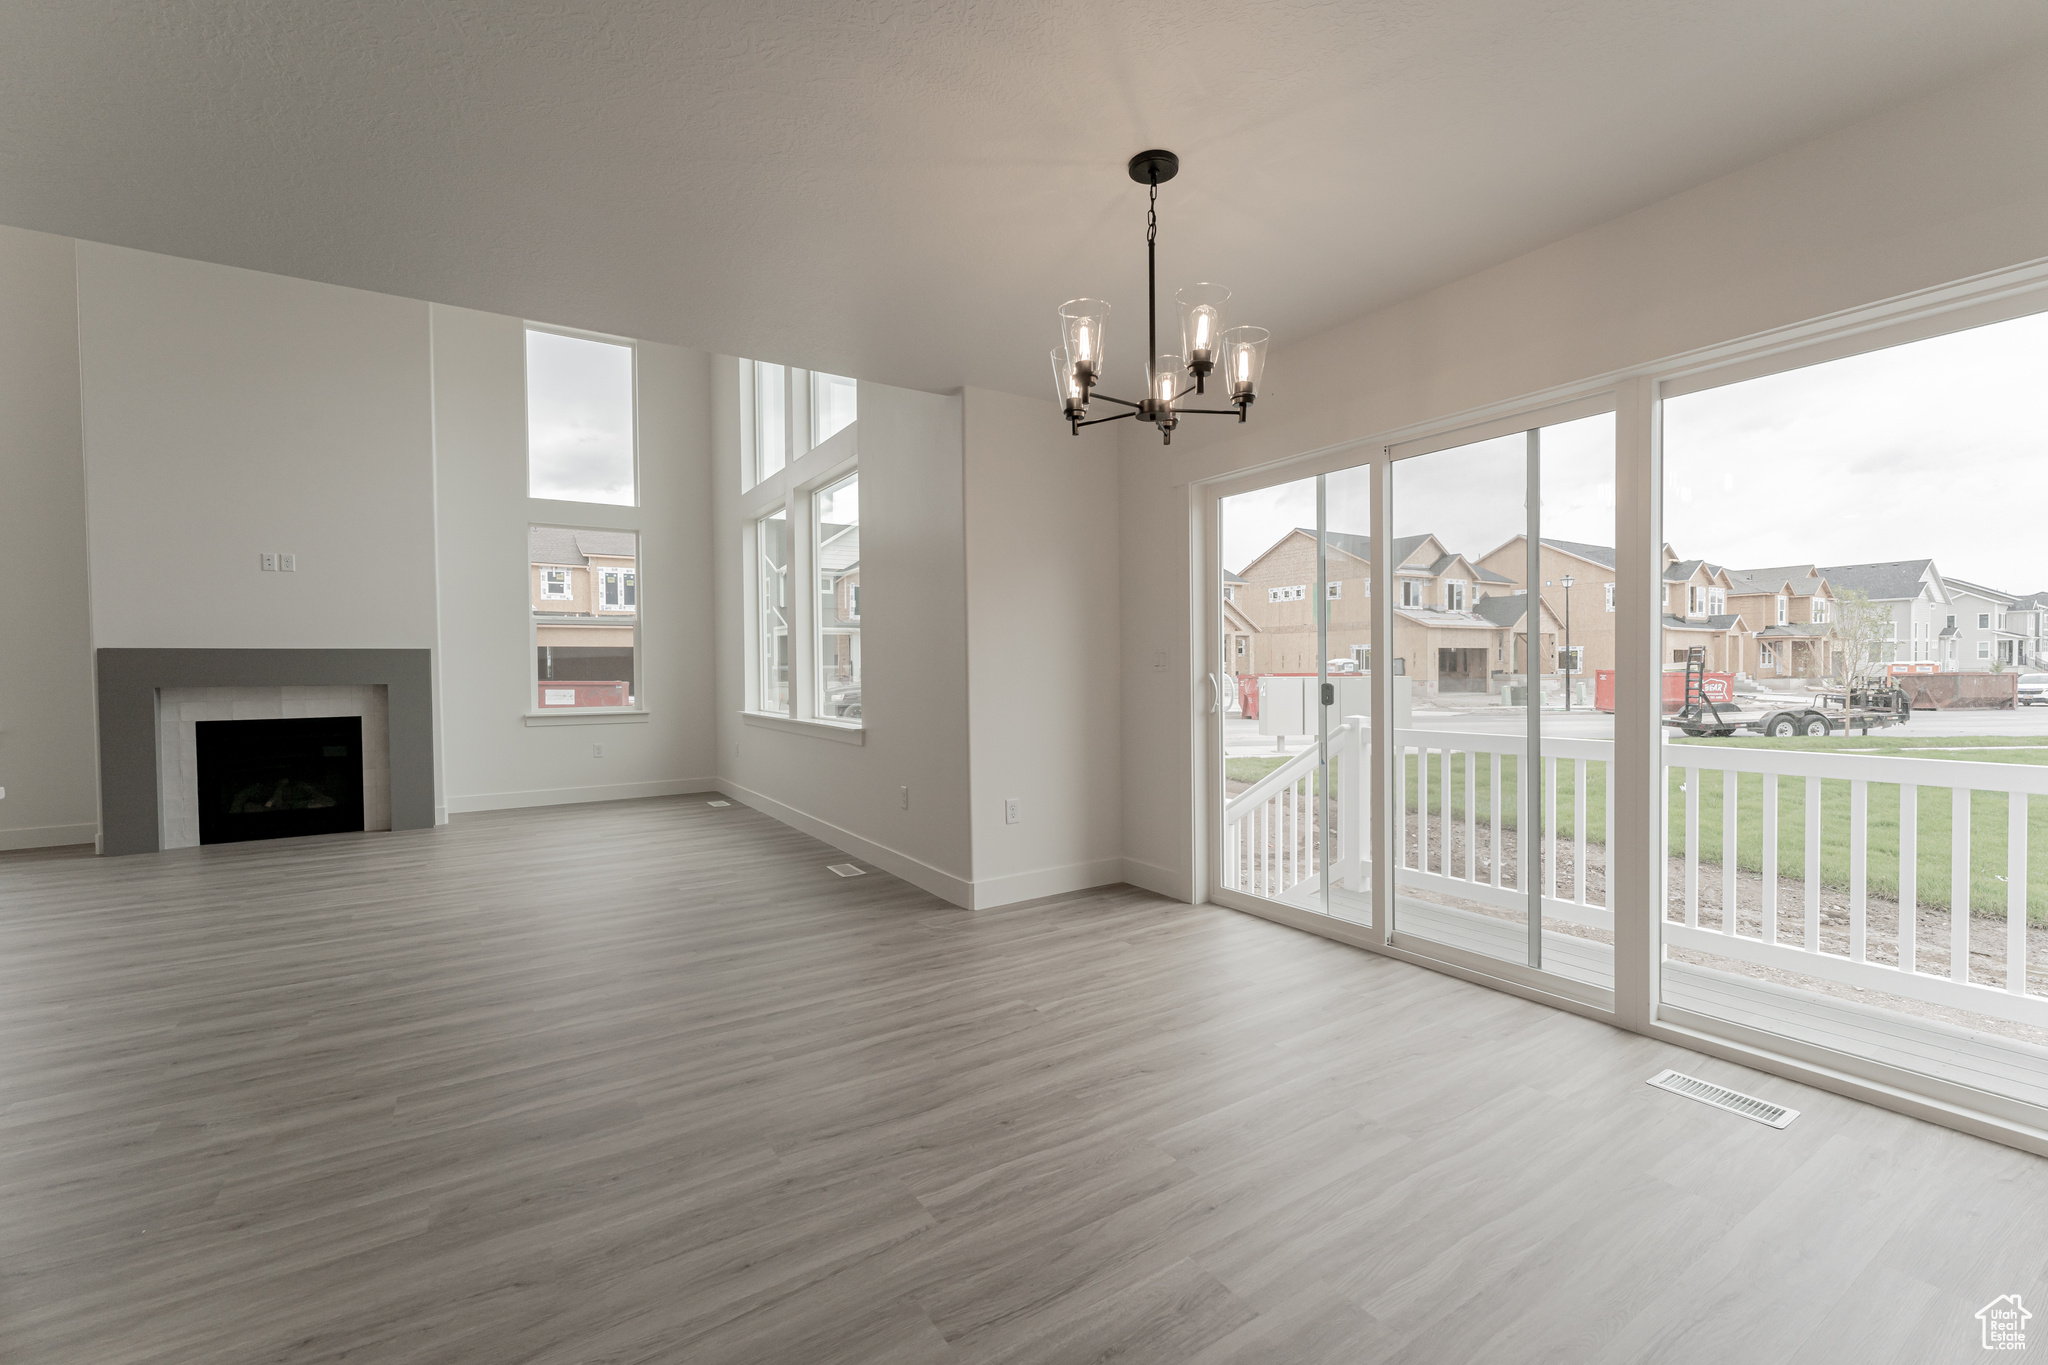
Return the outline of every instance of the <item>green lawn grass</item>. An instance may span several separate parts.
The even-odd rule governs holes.
[[[1991,736],[1908,738],[1880,735],[1772,740],[1755,738],[1678,740],[1705,750],[1732,746],[2005,763],[2048,764],[2048,738]],[[2006,905],[2007,797],[2001,793],[1972,792],[1970,818],[1970,905],[1977,912],[2002,917]],[[1948,788],[1920,786],[1917,811],[1916,904],[1944,907],[1951,903],[1951,794]],[[1899,889],[1898,784],[1869,783],[1866,883],[1872,893],[1895,898]],[[1821,784],[1820,878],[1823,886],[1845,890],[1849,883],[1849,783],[1828,779]],[[1803,879],[1805,872],[1805,779],[1779,778],[1777,870],[1786,879]],[[2031,920],[2048,924],[2048,798],[2041,798],[2028,812],[2028,907]],[[1739,775],[1737,865],[1753,872],[1762,868],[1761,775]],[[1428,806],[1430,813],[1463,820],[1467,799],[1464,756],[1451,763],[1447,783],[1442,753],[1430,756]],[[1700,773],[1700,861],[1718,868],[1722,859],[1721,773]],[[1605,844],[1605,763],[1587,763],[1587,839]],[[1561,759],[1556,765],[1558,837],[1575,838],[1575,764]],[[1667,772],[1671,852],[1681,856],[1685,848],[1685,775],[1682,767]],[[1228,759],[1226,773],[1235,781],[1253,782],[1287,761],[1277,756]],[[1501,799],[1504,825],[1515,828],[1518,763],[1512,755],[1502,757]],[[1492,784],[1490,760],[1481,755],[1473,788],[1483,822]],[[1418,755],[1409,754],[1405,766],[1406,809],[1417,810]],[[1715,762],[1711,751],[1699,755],[1702,767]]]

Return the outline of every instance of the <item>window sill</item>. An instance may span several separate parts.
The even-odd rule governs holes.
[[[864,730],[861,725],[834,721],[811,719],[798,719],[779,714],[744,711],[740,713],[743,722],[754,727],[778,730],[859,746],[864,744]]]
[[[523,713],[524,725],[542,727],[568,725],[646,723],[652,714],[643,709],[609,708],[562,708],[555,710]]]

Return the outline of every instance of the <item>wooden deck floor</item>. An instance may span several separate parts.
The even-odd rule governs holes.
[[[979,914],[957,910],[880,873],[843,881],[824,870],[841,855],[753,812],[677,799],[463,817],[451,828],[97,860],[0,859],[0,1358],[10,1362],[790,1362],[1854,1362],[1978,1360],[1976,1310],[2002,1293],[2048,1304],[2048,1162],[1215,907],[1188,908],[1125,887]],[[1644,1086],[1668,1064],[1795,1106],[1803,1117],[1780,1133]]]

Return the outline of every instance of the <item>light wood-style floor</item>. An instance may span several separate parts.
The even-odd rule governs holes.
[[[0,858],[0,1359],[37,1365],[274,1362],[1125,1362],[1919,1362],[1979,1360],[1977,1308],[2017,1292],[2048,1326],[2048,1162],[1213,907],[1189,908],[1123,887],[979,914],[957,910],[880,873],[843,881],[824,869],[842,856],[749,810],[678,799],[467,816],[445,829],[103,859]],[[1671,1063],[1804,1110],[1779,1133],[1643,1085]]]

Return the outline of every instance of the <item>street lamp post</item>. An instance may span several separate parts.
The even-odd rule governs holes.
[[[1570,629],[1570,600],[1569,593],[1574,583],[1574,577],[1568,574],[1562,577],[1560,581],[1564,592],[1565,616],[1564,626],[1565,646],[1564,654],[1566,666],[1565,671],[1565,709],[1569,712],[1572,708],[1572,687],[1576,670],[1574,666],[1575,661],[1571,652]]]

